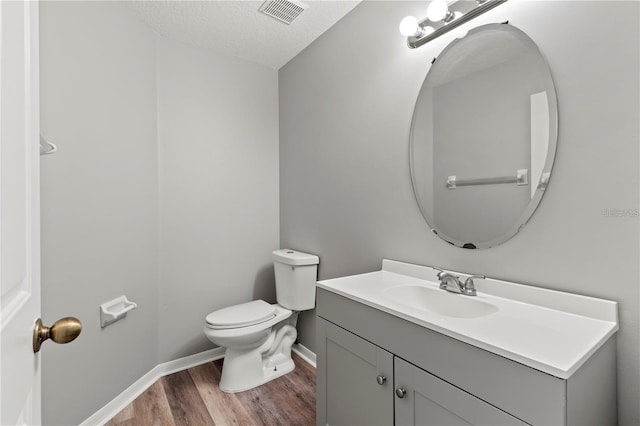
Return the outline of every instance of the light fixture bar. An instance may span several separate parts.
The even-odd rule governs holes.
[[[408,36],[407,41],[408,47],[412,49],[417,48],[442,35],[454,29],[480,15],[507,1],[508,0],[486,0],[479,4],[475,1],[458,1],[450,6],[451,13],[459,12],[463,15],[447,23],[441,21],[437,22],[432,22],[426,18],[419,23],[420,28],[429,25],[436,30],[423,36]]]

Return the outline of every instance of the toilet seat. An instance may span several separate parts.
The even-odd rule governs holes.
[[[206,316],[206,322],[208,327],[214,329],[230,329],[250,326],[262,323],[274,318],[276,315],[276,307],[262,300],[253,301],[232,306],[215,311]]]

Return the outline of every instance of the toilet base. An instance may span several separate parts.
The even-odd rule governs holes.
[[[284,375],[294,370],[295,366],[291,357],[291,346],[295,341],[297,334],[295,327],[288,325],[284,325],[271,333],[267,342],[258,348],[248,349],[227,348],[220,381],[220,389],[225,392],[232,393],[247,391]]]
[[[278,364],[277,364],[272,367],[263,367],[263,374],[266,380],[262,384],[274,379],[280,377],[293,371],[296,368],[293,361],[290,357],[288,360],[284,360]]]

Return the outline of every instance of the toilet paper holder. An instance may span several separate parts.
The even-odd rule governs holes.
[[[128,312],[136,308],[137,304],[128,300],[126,296],[123,295],[100,305],[100,323],[102,328],[103,328],[121,319],[126,317]]]

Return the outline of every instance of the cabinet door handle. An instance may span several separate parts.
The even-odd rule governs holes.
[[[395,390],[396,396],[401,399],[405,397],[406,393],[406,389],[401,387]]]
[[[386,376],[382,375],[378,375],[376,378],[377,383],[380,385],[384,385],[387,379],[386,380]]]

